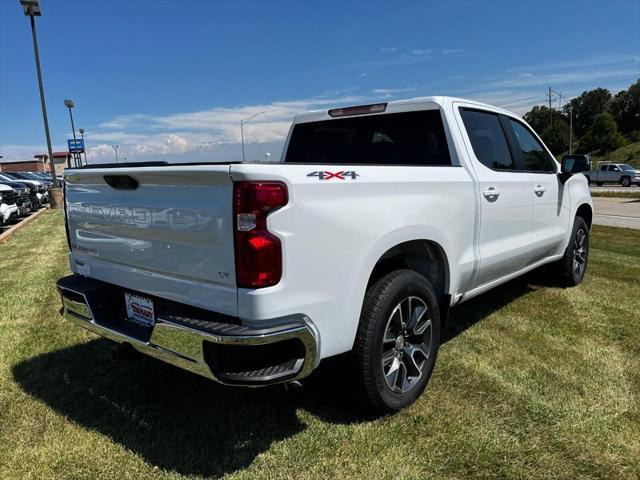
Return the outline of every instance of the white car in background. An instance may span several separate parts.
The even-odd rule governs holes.
[[[3,225],[18,217],[19,211],[16,201],[18,194],[9,186],[0,183],[0,223]]]

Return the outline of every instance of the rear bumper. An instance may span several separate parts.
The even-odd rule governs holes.
[[[156,313],[155,326],[144,327],[133,324],[124,318],[124,289],[107,283],[75,275],[58,279],[57,288],[62,298],[61,314],[67,320],[120,344],[129,344],[139,352],[227,385],[259,386],[288,381],[305,377],[316,367],[319,361],[318,335],[311,321],[304,315],[290,316],[261,323],[260,328],[241,324],[239,320],[200,310],[195,315],[192,307],[171,302],[169,306]]]

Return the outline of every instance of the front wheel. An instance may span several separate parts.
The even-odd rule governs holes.
[[[595,184],[598,186],[603,186],[603,184],[605,183],[601,182],[596,181]]]
[[[440,340],[440,315],[436,296],[429,282],[422,276],[411,270],[398,270],[387,275],[370,287],[365,296],[355,345],[361,386],[368,404],[375,413],[384,413],[397,411],[413,403],[425,389],[434,367]]]
[[[630,187],[631,185],[631,179],[628,177],[623,177],[621,180],[621,185],[624,187]]]
[[[583,218],[578,216],[575,219],[570,241],[562,259],[558,263],[560,273],[569,286],[575,286],[581,283],[584,278],[587,267],[589,251],[589,231],[586,223]]]

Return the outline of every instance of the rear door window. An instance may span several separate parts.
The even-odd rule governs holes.
[[[514,160],[511,155],[503,127],[497,114],[482,111],[466,109],[461,109],[463,121],[471,142],[475,155],[482,164],[489,168],[496,170],[515,170]]]
[[[425,110],[427,111],[407,112],[344,118],[315,122],[301,123],[294,126],[284,162],[294,163],[335,164],[345,165],[352,164],[409,165],[444,166],[452,165],[441,115],[439,110]]]

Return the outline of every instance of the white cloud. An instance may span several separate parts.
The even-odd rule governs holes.
[[[411,53],[414,55],[419,55],[417,56],[425,55],[429,55],[431,54],[433,50],[431,49],[413,49]]]
[[[382,47],[381,49],[380,47],[380,52],[387,53],[393,53],[397,51],[398,49],[395,47]]]
[[[452,48],[454,49],[446,49],[442,50],[442,54],[445,55],[455,54],[464,52],[464,50],[462,49]]]

